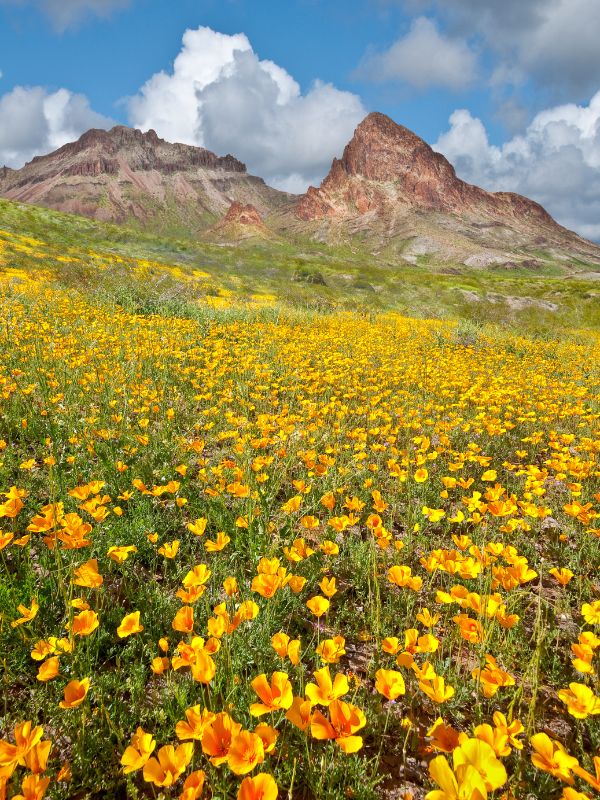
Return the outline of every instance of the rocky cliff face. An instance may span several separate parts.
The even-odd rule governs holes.
[[[523,197],[507,193],[491,193],[459,180],[451,164],[419,137],[383,114],[372,113],[358,126],[341,159],[334,159],[331,170],[318,189],[312,187],[299,199],[296,209],[297,217],[306,220],[352,216],[373,211],[383,216],[389,207],[448,213],[479,212],[525,216],[549,223],[553,220],[540,205]]]
[[[274,234],[266,225],[261,215],[254,205],[234,201],[231,205],[222,219],[207,232],[208,238],[223,241],[239,241],[251,239],[264,239],[273,238]]]
[[[515,250],[530,251],[536,248],[558,251],[566,258],[571,254],[600,261],[600,249],[557,224],[539,204],[519,195],[505,192],[491,193],[458,179],[452,165],[417,135],[380,113],[371,113],[361,122],[340,158],[334,159],[329,173],[318,188],[312,187],[297,201],[294,210],[297,221],[293,228],[308,227],[313,237],[323,241],[339,241],[349,238],[369,242],[372,249],[393,248],[409,260],[416,261],[419,256],[431,255],[440,260],[463,260],[474,257],[484,264],[506,262]]]
[[[207,149],[164,141],[152,130],[145,133],[123,126],[117,126],[109,131],[93,129],[85,133],[75,142],[67,144],[53,153],[35,158],[19,170],[3,170],[0,174],[0,193],[7,198],[44,205],[58,210],[79,213],[105,220],[124,222],[134,219],[142,223],[195,232],[204,230],[224,214],[233,202],[253,203],[264,215],[287,201],[287,195],[270,188],[259,178],[247,174],[245,165],[232,155],[218,156]]]
[[[237,223],[236,224],[260,227],[264,225],[263,220],[256,208],[251,204],[243,205],[235,200],[228,210],[223,220],[223,224]]]
[[[0,168],[0,196],[110,221],[145,226],[155,231],[184,236],[204,235],[222,240],[280,236],[307,237],[319,242],[356,246],[390,258],[422,263],[423,258],[483,267],[495,264],[525,264],[542,251],[566,263],[571,257],[600,264],[600,248],[558,225],[540,205],[522,196],[505,192],[491,193],[460,180],[449,162],[414,133],[382,114],[372,113],[361,122],[340,158],[334,159],[329,173],[318,188],[312,187],[300,198],[271,188],[261,179],[248,174],[245,165],[231,155],[219,156],[203,148],[163,141],[152,129],[146,133],[119,125],[109,131],[91,130],[52,153],[37,157],[21,169]]]

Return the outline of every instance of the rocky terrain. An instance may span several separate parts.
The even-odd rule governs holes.
[[[561,226],[537,203],[517,194],[505,192],[491,193],[460,180],[451,164],[419,137],[383,114],[372,113],[361,122],[340,158],[334,159],[329,173],[318,188],[310,187],[295,205],[296,227],[308,228],[312,237],[333,243],[351,237],[365,240],[376,250],[391,248],[410,262],[427,255],[442,260],[458,260],[473,266],[510,263],[511,253],[540,250],[554,254],[559,259],[579,258],[600,261],[600,248]]]
[[[81,214],[105,221],[135,223],[154,228],[189,230],[193,235],[203,231],[222,217],[234,201],[255,206],[261,214],[272,211],[286,201],[289,196],[266,185],[262,179],[248,174],[245,165],[231,155],[220,157],[203,148],[165,142],[152,129],[146,133],[118,125],[109,131],[93,129],[53,153],[35,158],[21,169],[0,171],[0,194],[7,198],[46,206],[57,210]]]
[[[48,155],[37,157],[20,169],[0,169],[0,196],[92,217],[188,237],[231,240],[278,237],[356,247],[382,258],[416,264],[431,261],[463,264],[471,268],[536,269],[541,261],[557,263],[567,270],[600,263],[600,248],[559,225],[540,205],[520,195],[504,192],[492,193],[459,180],[452,165],[418,136],[381,113],[370,113],[358,126],[353,137],[318,188],[312,187],[302,196],[293,196],[270,187],[260,178],[248,174],[245,166],[232,155],[218,156],[203,148],[165,142],[154,133],[118,126],[109,131],[90,130],[77,140]]]

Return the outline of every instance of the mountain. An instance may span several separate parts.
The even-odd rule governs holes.
[[[417,135],[380,113],[371,113],[360,123],[340,159],[334,159],[329,173],[318,188],[312,187],[297,201],[294,211],[297,222],[290,227],[308,230],[312,238],[330,242],[352,238],[365,240],[375,250],[390,246],[410,261],[427,254],[445,260],[457,259],[478,266],[506,262],[516,251],[549,251],[560,258],[578,257],[600,261],[600,248],[561,226],[537,203],[517,194],[505,192],[492,193],[459,180],[451,164]]]
[[[381,113],[371,113],[358,126],[352,138],[319,187],[310,187],[304,195],[294,196],[269,187],[261,178],[249,175],[244,164],[231,155],[220,157],[203,148],[165,142],[152,129],[146,133],[120,125],[108,131],[93,129],[49,155],[37,157],[20,169],[0,168],[0,196],[168,234],[222,241],[289,239],[355,248],[393,263],[451,263],[477,267],[536,269],[539,261],[568,268],[575,263],[600,264],[600,248],[559,225],[539,204],[511,192],[489,192],[460,180],[451,164],[418,136]]]
[[[266,185],[262,179],[248,174],[245,165],[231,155],[220,157],[203,148],[165,142],[152,130],[145,133],[123,126],[117,126],[108,131],[91,129],[76,140],[47,155],[37,157],[18,170],[5,169],[0,172],[0,195],[10,199],[46,206],[52,209],[86,215],[97,219],[196,235],[222,218],[233,202],[253,205],[263,215],[289,202],[289,196]]]

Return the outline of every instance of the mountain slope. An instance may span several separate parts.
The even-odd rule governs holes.
[[[579,263],[600,264],[600,248],[559,225],[538,203],[509,192],[492,193],[459,180],[452,165],[418,136],[381,113],[371,113],[359,125],[340,159],[336,158],[319,188],[311,187],[300,197],[270,188],[262,179],[248,174],[245,165],[229,154],[221,158],[203,148],[165,142],[152,130],[146,133],[120,125],[109,131],[93,129],[53,153],[35,158],[21,169],[0,168],[0,196],[183,238],[237,243],[247,239],[282,238],[298,245],[308,242],[353,248],[398,264],[404,262],[428,267],[435,263],[512,269],[516,266],[536,271],[552,262],[571,272]],[[248,219],[238,218],[244,208]]]
[[[136,223],[140,225],[196,235],[220,219],[234,201],[254,205],[263,215],[288,202],[288,196],[266,185],[262,179],[248,174],[245,165],[230,155],[219,157],[203,148],[165,142],[152,129],[146,133],[123,126],[117,126],[109,131],[92,129],[73,142],[48,155],[37,157],[20,169],[0,171],[0,194],[6,198],[42,205],[58,210],[81,214],[105,221]]]
[[[322,241],[337,241],[351,236],[360,237],[378,249],[393,244],[410,260],[420,255],[431,254],[443,260],[471,259],[473,265],[506,261],[518,250],[552,250],[559,257],[582,257],[600,261],[600,248],[562,227],[537,203],[519,195],[505,192],[492,193],[459,180],[451,164],[419,137],[383,114],[371,113],[358,126],[341,159],[334,159],[331,170],[318,188],[312,187],[297,201],[292,229],[308,229],[313,237]]]

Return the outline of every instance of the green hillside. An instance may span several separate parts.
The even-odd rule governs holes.
[[[225,306],[231,304],[270,305],[276,302],[299,308],[323,309],[394,310],[411,317],[470,320],[547,331],[569,328],[600,328],[600,270],[583,262],[560,262],[547,253],[539,252],[530,269],[519,266],[468,267],[463,264],[438,264],[429,256],[418,257],[414,265],[393,254],[372,256],[359,244],[335,248],[300,239],[292,243],[275,240],[250,239],[237,243],[196,241],[171,238],[0,199],[0,270],[19,270],[146,314],[168,305],[172,313],[187,315],[208,297],[209,304]]]

